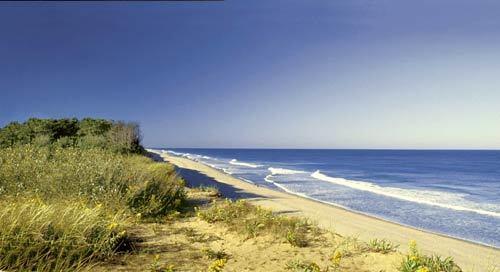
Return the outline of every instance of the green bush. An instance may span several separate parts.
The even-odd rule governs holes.
[[[140,130],[138,125],[134,123],[128,123],[120,121],[113,121],[101,119],[95,119],[87,118],[80,120],[75,118],[55,119],[44,119],[30,118],[25,123],[12,122],[0,129],[0,148],[12,147],[29,144],[41,147],[53,144],[59,147],[70,147],[99,148],[108,149],[120,153],[135,153],[144,154],[144,149],[140,143],[141,139]]]

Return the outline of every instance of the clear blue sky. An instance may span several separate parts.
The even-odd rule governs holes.
[[[47,117],[88,116],[137,121],[142,125],[145,145],[177,147],[287,147],[310,148],[500,148],[500,1],[427,0],[421,1],[388,1],[328,0],[322,1],[256,1],[127,3],[123,2],[90,3],[0,3],[0,126],[12,120],[22,121],[32,116]]]

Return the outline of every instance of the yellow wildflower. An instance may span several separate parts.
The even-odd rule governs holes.
[[[330,259],[334,266],[339,266],[342,258],[342,255],[340,251],[335,251],[335,252]]]
[[[211,263],[208,269],[209,272],[218,272],[222,271],[225,266],[225,265],[227,261],[226,259],[218,259]]]
[[[428,268],[424,266],[425,267],[421,267],[415,272],[429,272],[429,269]]]

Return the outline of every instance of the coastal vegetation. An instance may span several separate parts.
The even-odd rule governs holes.
[[[404,257],[402,262],[399,268],[399,271],[404,272],[432,272],[436,271],[449,272],[458,272],[462,271],[454,262],[452,258],[450,257],[443,258],[439,256],[427,256],[423,254],[418,250],[417,245],[415,241],[410,241],[408,253]]]
[[[140,142],[140,132],[137,124],[88,118],[82,119],[30,119],[23,123],[11,123],[0,130],[0,271],[70,271],[81,270],[104,271],[274,271],[389,271],[414,272],[461,271],[451,258],[423,255],[412,242],[407,255],[397,251],[398,246],[385,239],[374,239],[368,242],[322,229],[306,218],[280,214],[245,201],[224,199],[216,186],[188,188],[171,164],[156,162],[148,157]]]
[[[115,152],[124,153],[144,153],[144,148],[140,145],[141,137],[138,124],[134,123],[101,119],[86,118],[79,120],[75,118],[53,119],[47,119],[31,118],[22,123],[16,122],[12,122],[0,129],[0,148],[12,147],[29,144],[37,147],[56,146],[62,147],[93,148],[107,149]]]
[[[67,119],[55,120],[31,119],[22,124],[12,123],[0,129],[0,269],[9,270],[63,271],[80,269],[91,263],[108,258],[118,252],[133,249],[133,238],[128,231],[140,220],[155,220],[182,206],[185,197],[183,180],[177,176],[172,165],[157,163],[144,156],[137,125],[94,119]]]

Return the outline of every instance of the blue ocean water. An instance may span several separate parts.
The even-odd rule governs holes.
[[[409,226],[480,243],[500,248],[500,151],[419,150],[330,150],[256,149],[158,149],[173,155],[181,156],[204,163],[248,182],[314,199]]]

